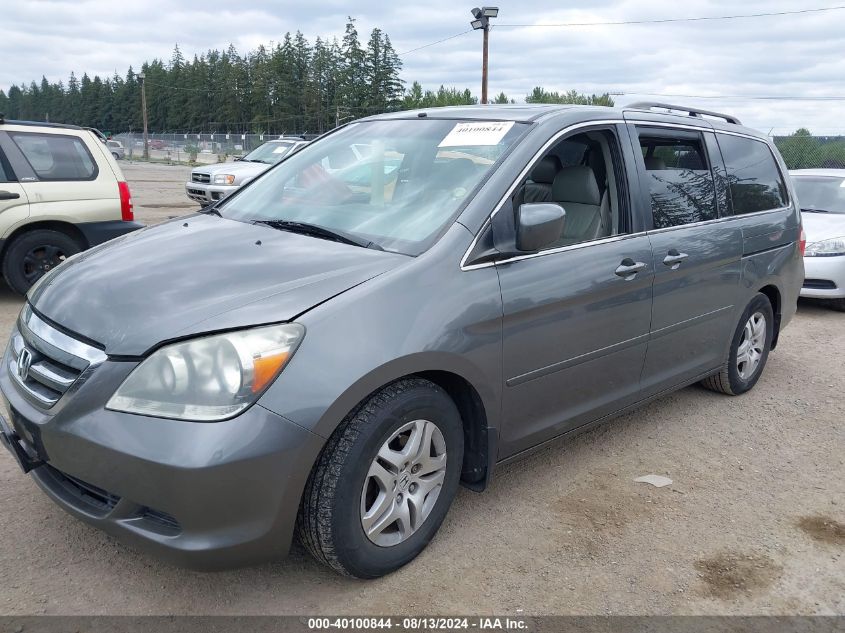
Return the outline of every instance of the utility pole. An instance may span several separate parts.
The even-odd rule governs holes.
[[[143,120],[143,143],[144,141],[143,157],[145,160],[149,160],[148,121],[145,88],[145,73],[142,72],[137,75],[141,81],[142,118]]]
[[[475,19],[471,23],[473,30],[483,30],[482,79],[481,104],[488,104],[488,45],[489,39],[490,19],[497,17],[499,11],[498,7],[483,7],[481,8],[475,8],[470,11]]]

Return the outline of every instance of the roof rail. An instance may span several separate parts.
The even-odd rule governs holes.
[[[723,119],[727,122],[732,124],[741,125],[740,120],[734,116],[712,111],[658,102],[652,102],[644,101],[642,102],[637,102],[626,105],[625,108],[650,110],[656,108],[685,112],[692,117],[700,118],[704,115]]]
[[[45,127],[67,129],[79,130],[84,128],[75,125],[46,122],[19,120],[7,119],[0,117],[0,122],[12,125]]]
[[[84,127],[84,129],[93,133],[101,142],[106,143],[108,139],[106,137],[103,132],[96,128],[92,127]]]

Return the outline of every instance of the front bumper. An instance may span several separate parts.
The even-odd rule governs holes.
[[[845,298],[845,256],[831,256],[827,257],[804,257],[805,277],[800,296],[810,298],[830,299]]]
[[[199,203],[204,206],[211,204],[220,200],[239,188],[239,185],[218,185],[188,181],[185,186],[187,196],[192,200]]]
[[[193,423],[140,416],[105,410],[101,404],[136,364],[105,361],[84,384],[54,405],[54,414],[36,407],[22,393],[9,375],[8,351],[0,368],[0,388],[12,417],[3,427],[3,443],[48,496],[69,513],[142,550],[179,565],[199,569],[226,568],[276,559],[285,556],[292,540],[301,493],[312,466],[324,440],[257,404],[236,418],[218,423]]]

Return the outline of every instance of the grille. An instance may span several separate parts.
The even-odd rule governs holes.
[[[140,511],[140,516],[147,521],[155,525],[156,531],[161,533],[175,535],[181,533],[182,529],[178,521],[172,516],[164,512],[147,507],[143,507]]]
[[[833,281],[829,280],[817,279],[805,279],[803,285],[804,288],[809,289],[836,289],[836,285]]]
[[[210,183],[211,178],[209,174],[192,172],[191,178],[193,182],[202,183]]]
[[[13,330],[7,357],[9,374],[23,395],[39,407],[47,409],[53,406],[74,384],[86,370],[106,359],[105,354],[101,351],[66,335],[52,327],[32,312],[28,304],[21,313],[17,329]]]
[[[110,493],[98,487],[64,473],[49,465],[42,466],[58,486],[65,492],[73,497],[76,501],[92,510],[104,515],[113,509],[120,500],[119,496]]]

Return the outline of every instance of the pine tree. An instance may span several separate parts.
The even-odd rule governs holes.
[[[345,33],[342,43],[342,82],[340,88],[340,105],[346,111],[340,116],[361,116],[362,105],[367,101],[367,87],[365,53],[360,44],[354,18],[350,16],[346,24]]]
[[[374,27],[364,47],[360,41],[355,19],[348,17],[342,39],[316,38],[313,46],[300,31],[285,34],[281,42],[240,55],[233,45],[222,51],[210,50],[187,61],[177,43],[167,63],[155,58],[144,63],[149,129],[153,132],[177,131],[188,132],[323,132],[355,118],[386,111],[478,103],[470,90],[441,86],[436,90],[426,89],[415,80],[406,91],[401,77],[402,63],[385,31]],[[46,78],[0,92],[0,109],[9,118],[28,118],[98,127],[115,133],[140,130],[142,123],[140,82],[131,66],[124,76],[98,77],[83,73],[81,80],[72,72],[66,83],[50,83]],[[572,91],[560,93],[537,87],[525,99],[530,103],[573,103],[613,105],[609,94],[587,95]],[[497,103],[514,103],[502,92],[493,99]]]

